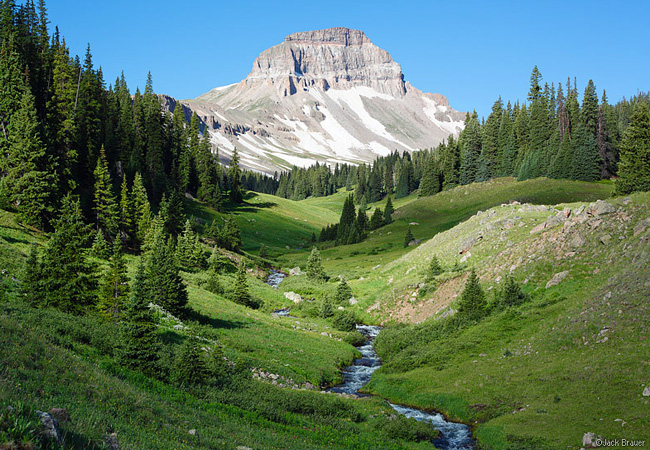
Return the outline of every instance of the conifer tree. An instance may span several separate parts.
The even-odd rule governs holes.
[[[520,287],[511,276],[506,276],[504,282],[504,286],[502,290],[497,293],[498,306],[502,308],[513,307],[523,304],[528,298],[526,294],[522,291]]]
[[[615,192],[620,195],[638,191],[650,191],[650,111],[648,105],[637,105],[631,119],[630,125],[625,132],[620,145],[620,151],[619,178],[616,182]]]
[[[103,233],[105,237],[112,240],[117,234],[119,227],[119,208],[112,190],[112,185],[104,148],[102,147],[94,173],[95,182],[94,189],[94,207],[97,230]]]
[[[241,170],[239,167],[239,159],[236,147],[233,154],[228,173],[229,185],[230,185],[229,196],[230,201],[234,203],[243,203],[243,191],[241,181]]]
[[[189,219],[185,221],[184,231],[178,236],[177,247],[177,256],[180,266],[190,270],[201,269],[204,265],[204,259],[203,249],[199,241],[199,237],[194,231],[190,220]]]
[[[379,228],[383,226],[384,222],[384,215],[382,211],[378,206],[374,211],[372,216],[370,220],[369,227],[370,230],[374,230]]]
[[[348,196],[344,202],[344,204],[339,223],[337,231],[337,242],[344,245],[348,242],[350,234],[355,225],[356,216],[355,213],[354,201],[352,195],[348,195]]]
[[[390,195],[389,195],[387,199],[387,202],[384,211],[384,224],[389,224],[393,222],[392,215],[394,211],[394,209]]]
[[[433,195],[440,191],[440,183],[437,169],[432,157],[430,159],[426,164],[422,177],[419,188],[418,197],[422,197],[429,196]]]
[[[326,281],[327,277],[322,266],[321,257],[320,253],[317,247],[313,247],[307,262],[306,273],[308,279],[319,282],[322,281]]]
[[[55,174],[49,169],[45,146],[41,140],[34,102],[34,97],[26,86],[17,109],[12,115],[4,135],[7,141],[5,157],[0,161],[0,171],[4,172],[6,187],[11,202],[18,212],[19,218],[29,224],[39,227],[43,227],[53,210],[51,201],[53,188],[56,184]]]
[[[202,350],[201,345],[197,338],[188,336],[180,347],[175,357],[172,373],[172,380],[176,383],[182,386],[192,386],[205,384],[209,376],[209,372],[205,357],[205,352]]]
[[[68,196],[63,199],[59,218],[55,223],[55,230],[44,253],[40,270],[43,301],[38,303],[48,306],[53,306],[68,312],[79,313],[83,312],[96,301],[96,288],[95,267],[87,261],[84,248],[89,236],[89,228],[84,223],[79,202]]]
[[[129,192],[126,176],[123,176],[120,193],[119,222],[120,236],[123,243],[126,244],[132,241],[135,233],[133,218],[133,199]]]
[[[111,255],[109,243],[105,239],[103,234],[101,231],[97,231],[91,247],[91,254],[96,257],[102,259],[108,259]]]
[[[329,318],[333,316],[335,311],[329,299],[330,298],[325,297],[322,302],[320,313],[320,317],[325,318]]]
[[[442,273],[442,269],[438,258],[436,255],[433,255],[429,264],[427,272],[426,281],[430,281],[434,279],[434,278]]]
[[[246,278],[246,266],[242,261],[239,265],[236,276],[236,280],[233,289],[231,297],[233,301],[244,306],[250,307],[254,306],[253,300],[249,291],[248,284]]]
[[[486,301],[484,292],[480,285],[478,277],[473,269],[469,276],[457,305],[457,313],[460,318],[471,321],[478,320],[483,317],[486,313],[487,302]]]
[[[125,303],[128,298],[130,290],[129,289],[127,269],[122,250],[122,244],[120,240],[116,239],[113,245],[113,253],[109,263],[109,267],[100,281],[98,296],[99,297],[98,308],[103,315],[112,320],[118,320],[122,317],[125,307]]]
[[[404,247],[408,247],[410,242],[414,241],[415,238],[414,237],[410,228],[410,226],[407,230],[407,232],[404,239]]]
[[[341,280],[337,287],[336,293],[335,295],[336,303],[339,305],[347,304],[349,300],[352,296],[352,291],[345,278],[341,278]]]
[[[135,239],[138,246],[143,245],[151,224],[152,216],[151,209],[146,190],[143,184],[141,175],[136,173],[131,191],[134,219],[135,235]]]
[[[141,258],[133,283],[133,286],[129,298],[126,302],[124,314],[125,320],[122,327],[122,334],[123,346],[119,353],[120,362],[130,368],[148,375],[157,375],[160,345],[157,335],[157,325],[153,313],[149,307],[150,299],[146,279],[146,272],[144,262]]]
[[[27,302],[35,306],[42,306],[43,304],[44,298],[42,290],[42,281],[41,266],[39,252],[36,245],[32,244],[26,261],[23,270],[21,277],[21,292]]]
[[[186,287],[180,275],[175,253],[173,239],[169,238],[165,240],[164,237],[157,239],[164,241],[159,244],[153,245],[146,257],[146,268],[147,290],[150,297],[151,301],[159,305],[174,315],[183,315],[186,311],[188,300],[188,296]]]

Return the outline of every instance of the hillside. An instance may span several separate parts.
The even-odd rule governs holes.
[[[650,440],[647,410],[647,366],[650,356],[647,335],[650,318],[647,302],[649,270],[650,195],[644,193],[602,202],[560,204],[552,207],[531,205],[505,204],[474,215],[468,220],[434,238],[379,270],[384,280],[402,280],[402,287],[392,299],[383,298],[369,308],[386,322],[398,321],[418,325],[391,325],[380,337],[376,347],[386,364],[375,375],[367,390],[398,402],[445,411],[449,416],[474,424],[476,435],[484,448],[581,448],[583,434],[591,432],[609,439]],[[513,277],[529,295],[529,301],[520,306],[495,311],[474,325],[456,328],[445,317],[456,308],[470,267],[475,269],[491,303],[507,274]],[[444,271],[433,283],[423,283],[428,263],[434,254],[441,260]]]

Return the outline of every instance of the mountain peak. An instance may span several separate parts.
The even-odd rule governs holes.
[[[343,27],[336,27],[327,29],[293,33],[285,38],[285,42],[300,43],[304,44],[319,45],[326,44],[348,46],[357,46],[371,43],[363,31],[350,29]]]

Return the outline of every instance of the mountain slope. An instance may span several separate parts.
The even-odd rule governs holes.
[[[650,439],[647,412],[647,365],[650,361],[648,334],[650,314],[647,303],[650,256],[650,196],[646,193],[589,204],[567,204],[554,207],[527,205],[507,205],[490,209],[437,236],[413,251],[385,267],[382,275],[412,283],[375,309],[387,318],[418,322],[431,315],[444,316],[454,311],[469,267],[475,267],[490,302],[506,275],[514,276],[531,298],[521,306],[493,312],[475,325],[457,329],[433,318],[418,325],[389,327],[376,344],[386,365],[377,373],[368,389],[391,400],[444,411],[449,415],[473,424],[483,448],[579,448],[584,434],[590,432],[608,439]],[[438,277],[439,286],[436,290],[415,283],[424,281],[427,263],[435,253],[441,260],[446,272]],[[463,260],[459,267],[453,268],[455,261]]]
[[[411,151],[435,146],[451,134],[457,135],[463,126],[464,114],[453,110],[444,95],[424,93],[405,82],[400,65],[393,61],[389,53],[372,44],[362,31],[343,28],[296,33],[286,37],[284,42],[265,51],[255,60],[252,71],[245,80],[233,85],[216,88],[194,100],[182,101],[184,107],[197,113],[206,126],[222,156],[229,156],[237,146],[244,167],[271,173],[275,170],[289,168],[294,165],[305,167],[318,161],[330,164],[370,162],[378,155],[385,155],[392,151]]]

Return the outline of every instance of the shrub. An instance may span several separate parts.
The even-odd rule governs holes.
[[[348,332],[356,330],[356,319],[353,313],[349,311],[342,311],[335,314],[333,322],[333,326],[340,331],[346,331]]]

